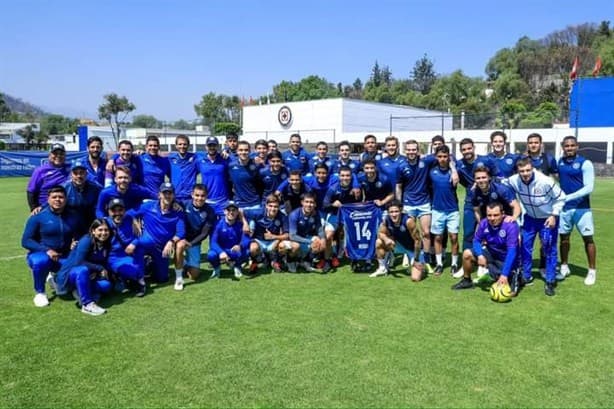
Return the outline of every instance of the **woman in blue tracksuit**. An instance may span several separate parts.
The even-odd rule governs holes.
[[[107,221],[103,219],[95,219],[91,225],[88,233],[79,240],[76,246],[70,253],[68,258],[56,276],[56,285],[59,293],[64,293],[75,289],[80,303],[82,312],[91,315],[101,315],[105,313],[105,309],[97,305],[96,301],[101,294],[109,292],[111,288],[109,277],[108,259],[111,247],[111,231]]]

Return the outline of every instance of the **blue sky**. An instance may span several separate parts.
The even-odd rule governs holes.
[[[0,7],[2,40],[0,44],[0,91],[55,111],[76,116],[95,115],[104,94],[114,92],[127,96],[138,107],[134,114],[151,114],[163,120],[195,119],[194,106],[206,92],[233,94],[246,97],[264,95],[282,80],[296,81],[311,74],[319,75],[334,83],[351,84],[358,76],[365,83],[375,60],[389,66],[394,77],[407,77],[416,60],[425,53],[434,61],[436,72],[445,74],[460,69],[471,76],[483,76],[486,63],[499,49],[512,46],[523,35],[538,39],[555,30],[586,22],[614,21],[614,2],[605,0],[566,1],[516,0],[512,2],[486,1],[395,1],[389,0],[367,1],[186,1],[139,0],[110,1],[17,1],[1,0]]]

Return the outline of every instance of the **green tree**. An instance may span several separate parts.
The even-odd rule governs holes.
[[[425,53],[423,57],[416,61],[410,75],[413,84],[413,88],[424,95],[428,94],[437,77],[434,68],[434,64]]]
[[[382,83],[382,74],[377,60],[376,60],[371,72],[371,74],[369,82],[375,87],[379,87]]]
[[[241,128],[237,123],[231,122],[219,122],[214,125],[214,132],[216,135],[232,133],[237,133],[238,135],[241,131]]]
[[[119,96],[115,93],[104,95],[104,100],[105,102],[98,107],[98,112],[99,118],[108,121],[110,125],[115,144],[117,147],[120,137],[120,126],[125,120],[128,114],[136,109],[136,106],[132,103],[124,96]]]
[[[192,122],[187,121],[183,119],[179,119],[171,124],[172,129],[190,130],[194,130],[196,125]]]
[[[36,133],[33,125],[27,125],[23,128],[18,130],[17,134],[23,138],[25,144],[26,150],[31,150],[35,141]]]
[[[43,116],[40,120],[41,128],[41,134],[50,135],[67,134],[71,134],[77,131],[78,125],[79,125],[78,120],[70,118],[65,117],[61,115],[56,114],[52,114]]]
[[[131,126],[141,128],[161,128],[163,123],[153,116],[149,115],[142,114],[140,115],[135,115],[132,120]]]
[[[9,117],[11,113],[11,111],[6,102],[2,93],[0,93],[0,122],[7,121],[9,121]]]
[[[213,125],[218,122],[222,122],[226,121],[226,118],[224,106],[224,99],[223,95],[218,95],[212,92],[203,95],[200,103],[194,106],[195,111],[198,116],[203,118],[203,124],[210,126],[213,130]]]

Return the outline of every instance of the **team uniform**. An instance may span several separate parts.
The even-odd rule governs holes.
[[[489,153],[486,156],[493,161],[495,165],[499,172],[500,177],[506,179],[516,173],[516,165],[517,161],[521,158],[521,155],[516,154],[512,153],[506,153],[502,156],[498,156],[493,152]]]
[[[358,162],[350,158],[346,162],[340,158],[336,158],[338,159],[333,160],[331,165],[329,169],[329,173],[332,174],[338,175],[339,170],[342,166],[349,167],[352,171],[353,174],[357,174],[360,166]]]
[[[282,153],[282,160],[286,169],[290,172],[294,170],[300,170],[304,176],[309,173],[309,161],[311,156],[305,149],[301,147],[298,153],[295,153],[290,150],[288,150]]]
[[[503,213],[507,215],[513,215],[513,210],[511,204],[512,201],[516,200],[515,191],[511,188],[501,183],[491,181],[488,190],[485,192],[477,187],[473,188],[468,191],[468,195],[470,195],[469,200],[473,207],[479,207],[480,213],[482,219],[486,217],[486,208],[490,203],[497,202],[501,203],[503,207]]]
[[[407,255],[410,260],[416,257],[415,252],[415,246],[416,244],[411,234],[407,229],[407,223],[410,216],[406,214],[401,214],[401,218],[399,224],[395,224],[389,216],[384,218],[384,222],[386,229],[395,242],[394,254],[400,254]]]
[[[103,218],[107,213],[107,207],[110,201],[116,198],[122,199],[125,205],[126,210],[136,209],[147,199],[156,199],[157,195],[150,192],[141,186],[136,184],[130,183],[126,192],[123,193],[118,190],[116,185],[112,185],[102,189],[99,195],[96,207],[96,218]]]
[[[178,152],[171,152],[168,156],[168,160],[170,164],[170,181],[174,187],[176,200],[181,201],[190,200],[192,189],[196,181],[198,173],[198,156],[191,152],[186,152],[183,156]]]
[[[386,177],[390,182],[392,186],[396,186],[397,183],[400,177],[400,171],[405,165],[407,161],[405,157],[398,155],[394,157],[388,156],[383,158],[376,163],[377,165],[378,173]]]
[[[339,211],[339,218],[344,227],[345,239],[345,248],[350,259],[354,261],[369,261],[373,259],[375,255],[375,247],[378,227],[382,217],[382,210],[372,203],[355,203],[353,204],[344,204]]]
[[[490,275],[493,280],[498,280],[500,275],[507,277],[513,291],[517,291],[518,287],[518,271],[519,227],[516,222],[509,222],[503,221],[499,226],[493,226],[489,224],[487,219],[482,219],[478,225],[473,240],[472,252],[475,257],[481,256],[485,256],[487,260],[487,267]]]
[[[458,201],[456,190],[451,181],[452,170],[450,168],[444,169],[438,166],[434,166],[429,173],[429,179],[433,188],[432,211],[431,232],[436,235],[441,235],[446,229],[450,233],[458,233],[460,221]]]
[[[196,207],[191,200],[183,203],[185,215],[186,235],[185,239],[189,242],[190,246],[186,251],[186,257],[185,264],[187,267],[200,268],[201,243],[207,238],[215,226],[217,221],[217,217],[214,209],[206,203],[200,208]]]
[[[289,240],[299,243],[300,255],[303,257],[309,254],[311,242],[313,237],[322,237],[323,235],[321,218],[316,210],[310,215],[305,215],[302,208],[299,207],[291,212],[288,219]]]
[[[215,209],[217,216],[223,216],[224,212],[224,208],[227,202],[230,198],[230,185],[228,173],[228,161],[218,154],[212,159],[207,153],[197,159],[198,170],[201,176],[201,183],[207,187],[207,202]]]
[[[46,163],[36,168],[35,168],[29,180],[27,188],[28,202],[31,210],[39,206],[43,206],[47,203],[48,191],[51,188],[55,186],[64,184],[70,177],[71,165],[65,162],[61,167],[57,167],[49,163]]]
[[[246,218],[251,219],[256,215],[260,208],[261,200],[258,189],[260,184],[259,174],[260,168],[251,158],[244,164],[238,159],[229,163],[228,171],[229,177],[232,183],[233,191],[233,198],[239,209],[243,211]]]
[[[320,164],[325,164],[329,170],[329,173],[335,161],[335,160],[328,156],[321,158],[319,156],[315,155],[309,160],[309,173],[314,175],[315,171],[315,167]]]
[[[533,156],[529,155],[533,168],[540,171],[547,176],[551,176],[559,173],[557,162],[555,158],[551,154],[544,152],[537,156]]]
[[[143,165],[137,156],[133,154],[133,155],[129,161],[124,161],[118,154],[114,154],[111,160],[115,168],[122,166],[130,169],[131,181],[136,184],[142,186],[144,185]],[[105,181],[104,186],[107,187],[114,184],[114,172],[105,171]]]
[[[326,214],[325,219],[327,223],[331,225],[333,229],[337,228],[339,223],[338,214],[339,208],[332,206],[335,201],[339,201],[342,205],[361,202],[361,198],[356,198],[352,191],[352,186],[342,186],[338,181],[329,188],[323,200],[323,210]]]
[[[376,200],[382,200],[394,192],[394,186],[386,176],[377,172],[374,180],[370,181],[364,173],[360,174],[358,177],[358,183],[359,183],[363,193],[365,201],[370,202]]]
[[[107,159],[101,154],[96,167],[92,164],[89,158],[86,160],[84,162],[88,175],[88,179],[89,179],[97,183],[101,186],[104,186],[105,182],[105,170],[107,162]]]
[[[114,222],[112,217],[105,218],[112,232],[111,243],[111,248],[109,256],[108,264],[112,272],[116,274],[122,282],[126,280],[131,280],[132,282],[137,283],[144,278],[144,254],[142,246],[138,246],[138,238],[134,231],[133,224],[134,219],[131,214],[126,213],[119,225]],[[131,254],[126,254],[126,248],[130,245],[134,245],[136,250]]]
[[[283,167],[281,167],[279,172],[275,173],[270,169],[270,165],[260,169],[259,172],[259,177],[261,182],[262,192],[262,206],[265,207],[266,198],[271,194],[278,190],[279,186],[288,178],[288,171]]]
[[[398,182],[402,187],[402,194],[403,212],[415,218],[420,218],[421,216],[431,214],[431,202],[429,180],[429,171],[437,161],[434,155],[428,155],[424,157],[420,157],[414,162],[406,161],[399,169],[399,178]]]
[[[591,161],[579,155],[572,158],[561,158],[558,163],[560,186],[562,190],[566,195],[566,201],[560,216],[559,234],[570,234],[574,226],[576,226],[581,236],[589,236],[594,235],[594,225],[592,212],[590,206],[590,200],[589,195],[592,191],[594,183],[594,168]]]
[[[300,207],[301,207],[301,197],[304,193],[311,192],[311,188],[307,186],[304,182],[305,181],[301,182],[300,189],[297,191],[293,190],[287,179],[279,185],[277,189],[281,195],[281,199],[284,204],[284,211],[288,214],[292,211]],[[287,205],[291,206],[289,209]]]
[[[142,162],[143,176],[143,185],[152,195],[156,196],[160,185],[164,183],[167,176],[170,180],[171,174],[171,168],[168,158],[157,155],[153,155],[146,153],[139,156],[139,160]]]
[[[79,234],[81,235],[86,233],[89,226],[96,217],[96,207],[102,186],[95,182],[89,179],[86,179],[83,186],[80,188],[71,181],[67,182],[63,185],[66,191],[66,207],[71,210],[80,215],[82,220],[81,227]]]
[[[210,238],[210,246],[207,258],[209,262],[215,270],[219,269],[221,263],[219,257],[222,252],[226,253],[231,261],[237,266],[248,260],[248,256],[250,239],[242,230],[242,224],[239,220],[235,220],[233,224],[229,224],[224,217],[218,222]],[[241,249],[237,252],[230,250],[236,245],[239,245]]]
[[[250,222],[250,229],[252,232],[252,240],[258,243],[259,246],[263,253],[270,254],[274,254],[276,249],[273,247],[278,240],[268,240],[263,237],[267,231],[275,235],[280,235],[288,231],[288,218],[280,212],[272,219],[266,216],[266,209],[264,212],[258,215],[255,219]]]

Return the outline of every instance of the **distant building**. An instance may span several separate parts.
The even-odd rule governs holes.
[[[31,125],[34,132],[40,132],[40,123],[33,123],[29,122],[21,123],[4,122],[0,122],[0,141],[4,142],[6,149],[20,149],[24,147],[25,142],[23,138],[19,135],[19,131]]]

